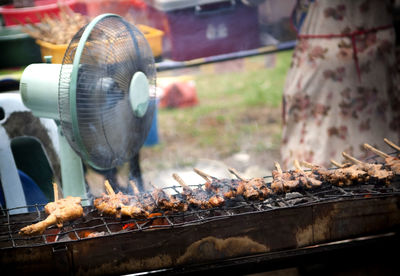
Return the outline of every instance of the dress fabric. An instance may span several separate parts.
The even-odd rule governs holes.
[[[359,159],[364,159],[371,154],[362,147],[363,143],[368,143],[386,152],[394,151],[382,141],[385,137],[399,144],[400,130],[400,101],[399,78],[395,56],[395,32],[393,27],[390,1],[340,0],[326,0],[324,1],[299,1],[296,10],[301,12],[307,9],[307,14],[304,18],[284,88],[283,103],[283,127],[281,152],[283,167],[287,169],[293,168],[293,159],[302,160],[315,164],[330,167],[330,160],[343,161],[341,153],[345,151]]]

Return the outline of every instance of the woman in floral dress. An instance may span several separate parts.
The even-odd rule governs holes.
[[[342,161],[341,152],[345,151],[360,159],[366,158],[368,154],[361,145],[366,142],[383,150],[390,151],[383,141],[384,137],[398,143],[400,135],[400,105],[399,80],[395,56],[395,33],[393,28],[390,1],[372,0],[345,0],[303,1],[299,0],[293,16],[299,21],[303,20],[291,66],[287,76],[283,100],[283,137],[281,154],[284,168],[291,169],[294,159],[303,160],[328,167],[331,159]]]

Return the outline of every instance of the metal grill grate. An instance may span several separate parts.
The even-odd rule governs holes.
[[[11,209],[1,210],[0,223],[0,249],[4,249],[24,247],[33,247],[66,242],[74,242],[99,236],[112,236],[130,232],[147,231],[153,231],[157,229],[189,226],[224,219],[235,216],[244,216],[261,212],[267,212],[278,209],[308,206],[330,201],[335,201],[400,195],[400,182],[397,178],[389,187],[376,183],[367,183],[360,185],[345,187],[338,187],[327,184],[323,184],[320,188],[312,190],[306,190],[278,195],[274,195],[263,201],[248,201],[244,200],[228,202],[222,207],[204,210],[189,209],[188,211],[180,213],[172,213],[160,211],[150,218],[144,220],[132,219],[118,219],[100,215],[94,207],[84,207],[85,215],[81,218],[68,222],[60,229],[55,226],[50,227],[41,236],[23,237],[17,233],[23,226],[37,222],[48,217],[42,210],[44,205],[27,206],[36,208],[35,212],[26,214],[10,215]],[[164,189],[169,194],[180,192],[182,188],[178,186],[173,186]],[[267,183],[271,183],[272,177],[264,177]],[[191,185],[192,188],[197,188],[203,185]]]

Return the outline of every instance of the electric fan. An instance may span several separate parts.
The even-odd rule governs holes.
[[[31,109],[35,116],[55,119],[59,127],[61,172],[64,196],[77,196],[86,197],[86,191],[81,160],[89,165],[100,170],[113,168],[126,162],[137,153],[143,144],[150,129],[155,107],[156,73],[153,54],[144,36],[136,27],[117,15],[111,14],[104,14],[98,16],[76,34],[71,41],[64,56],[62,64],[32,64],[25,69],[21,78],[20,91],[24,104]]]

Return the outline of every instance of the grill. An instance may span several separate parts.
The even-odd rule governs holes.
[[[43,205],[25,206],[20,208],[29,208],[30,213],[12,215],[15,209],[1,210],[0,225],[0,258],[3,269],[19,274],[35,272],[86,275],[121,274],[147,271],[177,273],[220,269],[229,266],[245,267],[250,264],[257,264],[279,260],[286,260],[290,257],[318,252],[324,248],[335,248],[379,240],[385,240],[397,235],[400,224],[400,182],[397,178],[388,186],[377,183],[365,183],[361,185],[339,187],[323,184],[320,188],[272,196],[264,201],[253,201],[239,200],[229,201],[222,207],[205,210],[190,209],[183,213],[160,212],[145,220],[129,219],[118,219],[100,215],[96,209],[90,206],[84,208],[85,217],[65,223],[63,228],[49,227],[43,235],[32,237],[22,237],[17,233],[22,227],[44,219]],[[175,186],[164,189],[171,194],[181,192],[182,187]],[[264,177],[267,183],[271,182],[271,177]],[[202,185],[190,185],[193,189]]]

